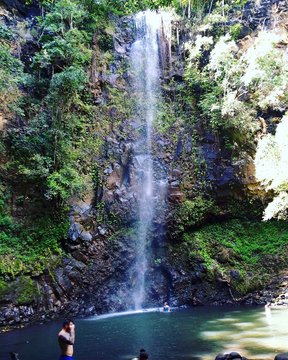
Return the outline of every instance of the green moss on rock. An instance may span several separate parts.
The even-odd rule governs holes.
[[[260,221],[251,221],[243,219],[234,219],[217,223],[213,223],[207,224],[197,229],[184,232],[181,243],[169,245],[169,257],[174,266],[181,268],[188,272],[194,269],[197,264],[203,264],[207,270],[206,276],[213,282],[217,279],[221,279],[229,284],[236,298],[256,290],[263,288],[269,281],[272,275],[285,268],[286,262],[286,251],[288,244],[288,226],[287,222],[282,221],[272,221],[264,223]]]
[[[9,291],[9,287],[7,283],[8,282],[4,282],[6,281],[0,279],[0,302],[2,301],[5,296]]]
[[[176,213],[176,222],[180,231],[184,231],[187,228],[203,223],[208,214],[214,211],[214,202],[201,196],[197,196],[194,200],[187,200],[182,203]]]
[[[29,277],[25,276],[21,276],[18,281],[15,285],[16,299],[16,301],[15,301],[17,305],[23,305],[30,304],[35,301],[39,298],[40,294],[39,290],[35,281],[34,281]]]

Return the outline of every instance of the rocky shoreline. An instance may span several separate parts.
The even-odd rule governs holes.
[[[60,303],[58,307],[54,306],[47,310],[44,306],[41,310],[38,305],[35,304],[16,306],[12,304],[2,306],[0,310],[0,333],[18,328],[22,328],[33,323],[38,323],[47,322],[69,316],[81,318],[99,315],[105,313],[125,310],[125,308],[114,306],[114,311],[101,311],[101,307],[96,307],[97,300],[94,296],[89,301],[85,301],[79,295],[69,302],[65,296],[65,303]],[[171,305],[176,306],[213,306],[230,305],[239,306],[243,305],[260,306],[268,306],[270,310],[288,309],[288,273],[284,272],[273,278],[270,284],[262,290],[251,293],[241,299],[234,301],[229,294],[227,284],[226,295],[222,292],[222,297],[218,297],[217,293],[214,294],[215,297],[204,303],[195,297],[193,302],[189,304],[172,302]],[[159,306],[159,303],[154,302],[152,306]],[[91,300],[94,299],[94,304]]]

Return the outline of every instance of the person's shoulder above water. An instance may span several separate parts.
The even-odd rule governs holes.
[[[149,356],[145,349],[141,348],[139,353],[139,357],[137,357],[130,360],[145,360],[149,358]]]
[[[149,355],[148,357],[148,354],[145,349],[140,349],[140,351],[139,360],[144,360],[148,359]]]
[[[171,310],[171,309],[167,302],[165,302],[163,306],[163,311],[166,312],[170,312]]]

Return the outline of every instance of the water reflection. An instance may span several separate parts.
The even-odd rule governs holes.
[[[115,317],[100,317],[93,319],[76,321],[76,333],[75,360],[104,360],[133,359],[138,353],[140,348],[144,347],[151,355],[151,359],[164,360],[199,360],[214,359],[216,354],[220,352],[238,351],[249,358],[258,359],[273,359],[276,353],[288,351],[287,334],[288,310],[273,310],[268,315],[264,308],[222,308],[194,308],[190,310],[174,311],[168,314],[157,311],[152,312],[124,314]],[[58,359],[58,351],[56,335],[62,323],[52,323],[47,325],[35,326],[5,334],[0,335],[0,360],[8,360],[9,351],[19,352],[22,360],[37,360],[40,356],[42,360]]]
[[[230,314],[225,316],[221,319],[208,321],[206,325],[210,327],[210,331],[202,331],[201,334],[204,340],[217,341],[224,351],[238,351],[242,354],[248,357],[255,356],[260,359],[273,358],[276,353],[287,351],[287,335],[286,326],[288,318],[288,314],[287,310],[273,310],[264,308],[253,311],[234,312],[232,318]]]

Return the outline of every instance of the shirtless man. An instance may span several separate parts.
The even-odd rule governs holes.
[[[72,320],[64,320],[62,329],[59,333],[58,336],[58,341],[61,351],[60,359],[58,360],[73,360],[73,347],[75,340],[75,326]]]

